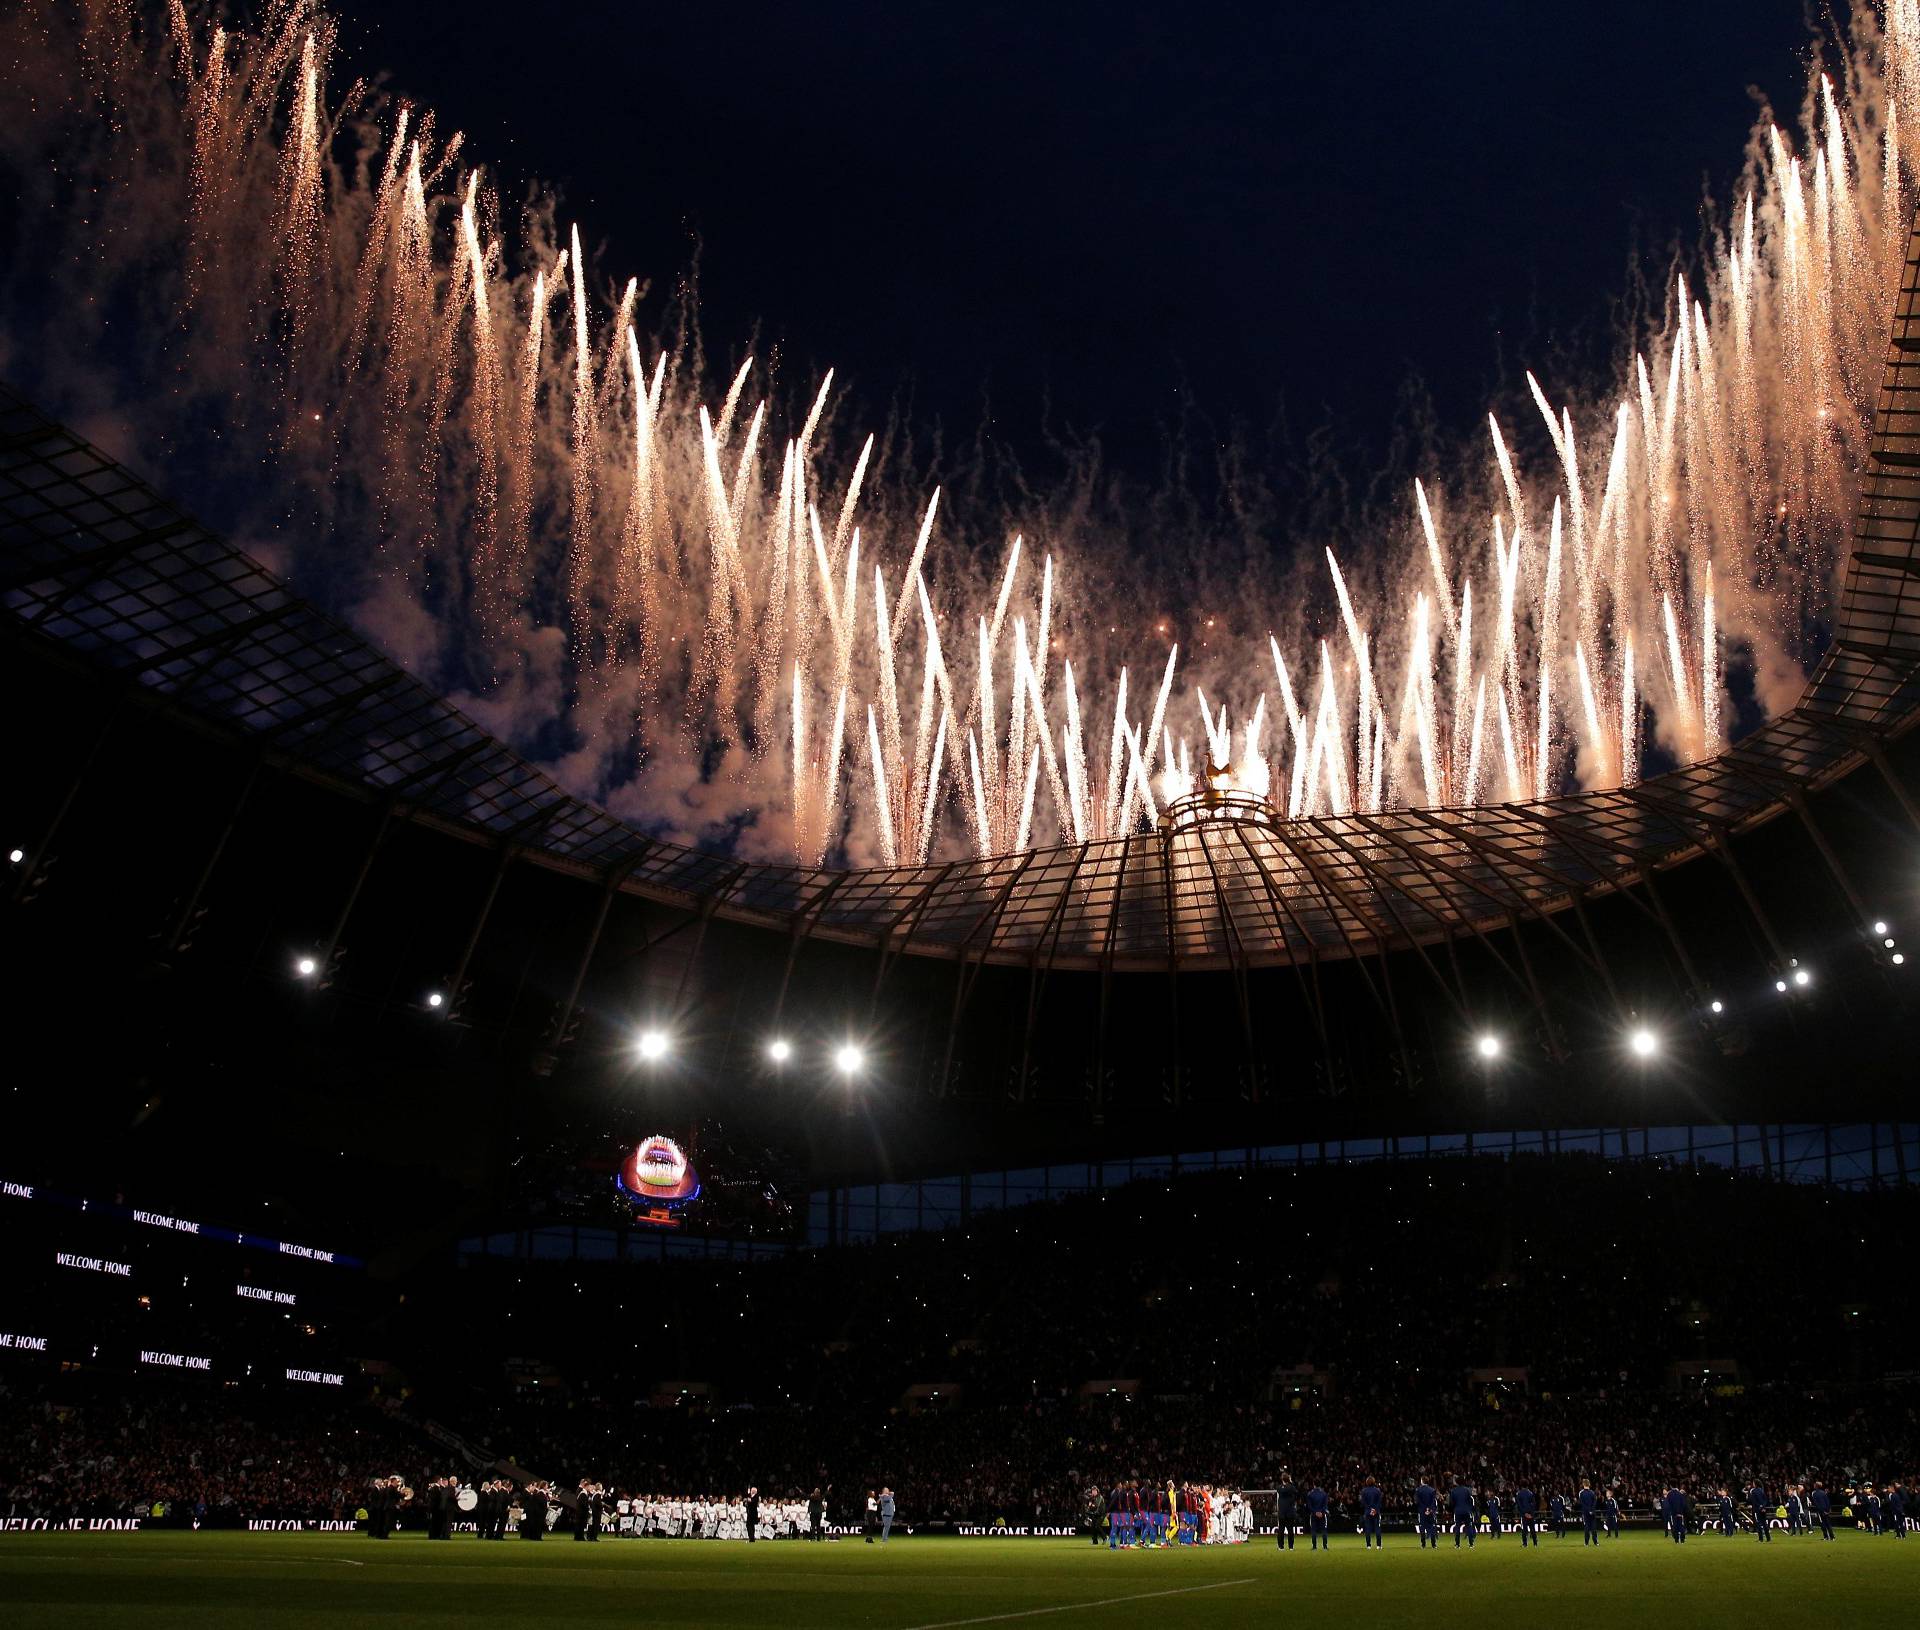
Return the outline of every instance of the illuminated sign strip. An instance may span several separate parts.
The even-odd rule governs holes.
[[[122,1277],[131,1277],[132,1265],[111,1260],[65,1252],[55,1251],[56,1265]]]
[[[236,1284],[235,1293],[240,1298],[270,1303],[283,1306],[295,1306],[297,1299],[295,1293],[274,1290],[243,1284]]]
[[[346,1388],[350,1375],[358,1376],[357,1367],[342,1371],[261,1362],[257,1354],[252,1362],[246,1362],[246,1353],[229,1354],[222,1368],[232,1382],[241,1379],[241,1373],[267,1382],[277,1371],[287,1383]],[[138,1363],[143,1367],[208,1375],[216,1374],[215,1357],[145,1348],[137,1350]],[[0,1331],[0,1352],[46,1355],[53,1353],[53,1337]],[[77,1341],[63,1341],[62,1348],[84,1354],[91,1345],[84,1336]],[[108,1344],[114,1351],[105,1362],[123,1363],[126,1350],[115,1342]],[[102,1346],[91,1343],[92,1358],[101,1360]]]
[[[140,1363],[144,1365],[191,1370],[201,1372],[211,1372],[213,1360],[209,1357],[172,1353],[153,1350],[141,1350],[139,1356]]]
[[[343,1253],[267,1237],[161,1213],[56,1193],[33,1184],[0,1179],[0,1198],[37,1201],[71,1210],[192,1236],[272,1252],[278,1255],[340,1267],[363,1268],[363,1260]]]

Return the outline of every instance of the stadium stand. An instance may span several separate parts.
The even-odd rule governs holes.
[[[145,1376],[123,1394],[105,1374],[10,1375],[0,1481],[12,1515],[87,1514],[165,1504],[213,1525],[258,1517],[348,1515],[369,1477],[474,1471],[424,1434],[427,1420],[449,1422],[483,1452],[569,1486],[592,1477],[619,1491],[761,1489],[768,1499],[891,1484],[913,1522],[1074,1521],[1088,1487],[1135,1475],[1267,1488],[1289,1471],[1349,1502],[1368,1473],[1381,1478],[1398,1513],[1419,1475],[1571,1492],[1589,1477],[1639,1515],[1669,1486],[1887,1483],[1920,1467],[1915,1311],[1890,1277],[1917,1220],[1911,1189],[1852,1192],[1712,1170],[1566,1154],[1199,1173],[987,1213],[968,1226],[731,1264],[694,1258],[635,1263],[485,1260],[418,1275],[401,1302],[349,1313],[336,1339],[380,1360],[377,1384],[327,1398]]]

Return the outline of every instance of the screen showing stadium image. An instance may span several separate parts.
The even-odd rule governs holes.
[[[675,1222],[677,1213],[700,1196],[700,1177],[677,1141],[656,1133],[641,1140],[624,1160],[615,1178],[618,1185],[645,1214],[646,1220],[667,1224]]]

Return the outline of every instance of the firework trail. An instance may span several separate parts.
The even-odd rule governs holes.
[[[764,854],[892,865],[1144,831],[1199,790],[1232,788],[1286,817],[1549,796],[1716,752],[1748,690],[1763,710],[1793,698],[1805,620],[1823,610],[1851,512],[1920,147],[1920,0],[1857,7],[1807,84],[1797,137],[1767,121],[1752,133],[1735,201],[1704,264],[1675,269],[1660,318],[1626,340],[1613,387],[1563,400],[1530,373],[1519,417],[1490,416],[1485,451],[1412,483],[1403,512],[1365,551],[1326,552],[1317,592],[1282,570],[1237,598],[1229,636],[1183,643],[1112,550],[1036,515],[1004,545],[915,479],[897,446],[845,442],[831,376],[793,397],[750,358],[715,376],[684,308],[645,328],[641,284],[604,279],[579,227],[538,197],[509,228],[489,178],[423,112],[335,82],[335,28],[311,0],[272,0],[256,32],[193,22],[181,6],[33,1],[0,27],[11,70],[0,98],[0,159],[57,224],[39,258],[4,284],[6,365],[136,437],[161,476],[215,465],[279,495],[245,542],[299,578],[350,587],[352,612],[372,636],[582,793],[659,830]],[[103,361],[98,324],[111,311],[149,338]]]

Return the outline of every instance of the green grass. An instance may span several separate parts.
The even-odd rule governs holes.
[[[1071,1630],[1151,1624],[1157,1630],[1266,1624],[1462,1627],[1484,1630],[1534,1623],[1701,1626],[1913,1625],[1920,1596],[1920,1535],[1904,1541],[1842,1533],[1835,1543],[1699,1536],[1680,1549],[1654,1534],[1634,1534],[1592,1551],[1571,1538],[1523,1553],[1512,1537],[1460,1552],[1421,1553],[1410,1537],[1394,1536],[1385,1553],[1365,1553],[1356,1538],[1338,1539],[1332,1554],[1277,1553],[1272,1545],[1116,1555],[1073,1541],[898,1539],[888,1546],[604,1541],[591,1548],[562,1539],[485,1545],[465,1536],[439,1545],[408,1536],[380,1544],[356,1535],[156,1534],[0,1534],[0,1624],[160,1630],[334,1630],[353,1625],[456,1627],[484,1621],[518,1630],[611,1623],[689,1630],[903,1630],[1011,1615],[1010,1625]]]

